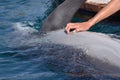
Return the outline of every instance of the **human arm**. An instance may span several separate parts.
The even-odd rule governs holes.
[[[120,0],[112,0],[107,4],[109,5],[107,5],[101,10],[92,18],[89,20],[85,22],[79,23],[68,23],[65,29],[68,34],[72,28],[73,29],[74,29],[75,32],[83,31],[90,30],[88,29],[97,23],[108,17],[116,12],[120,10]]]

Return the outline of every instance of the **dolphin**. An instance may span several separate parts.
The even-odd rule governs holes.
[[[48,41],[48,43],[59,44],[70,46],[80,49],[81,49],[85,52],[83,54],[87,56],[86,59],[86,60],[89,64],[93,65],[95,69],[101,72],[105,72],[107,74],[116,75],[120,77],[119,75],[120,75],[120,41],[110,37],[108,35],[100,33],[92,32],[85,31],[87,32],[85,32],[73,33],[69,35],[65,34],[63,29],[60,28],[64,28],[66,25],[71,19],[74,15],[75,13],[86,0],[65,0],[62,4],[57,7],[46,19],[44,22],[43,27],[42,25],[41,31],[46,32],[48,33],[42,38],[44,41]],[[61,30],[58,30],[59,29]]]
[[[43,39],[44,41],[48,41],[48,43],[54,44],[58,44],[62,45],[71,46],[77,49],[82,49],[84,52],[82,54],[87,56],[86,59],[86,60],[89,64],[93,65],[95,69],[103,73],[115,75],[120,75],[120,61],[119,63],[120,59],[120,40],[112,38],[109,36],[105,34],[101,33],[91,32],[86,31],[84,32],[74,33],[68,34],[70,35],[65,34],[63,29],[59,30],[57,30],[55,31],[49,32],[45,35]]]
[[[80,7],[86,0],[66,0],[61,4],[48,16],[44,22],[44,23],[41,29],[41,32],[46,32],[59,29],[64,28],[68,22],[70,22],[71,19]]]

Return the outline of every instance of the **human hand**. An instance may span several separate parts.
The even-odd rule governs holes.
[[[89,30],[90,27],[92,26],[90,22],[89,24],[88,20],[87,22],[77,23],[68,23],[65,29],[66,32],[69,33],[70,33],[71,30],[73,30],[73,32],[77,32]]]

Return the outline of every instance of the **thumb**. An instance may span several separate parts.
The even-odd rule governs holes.
[[[74,32],[79,32],[81,30],[79,29],[75,29]]]
[[[71,31],[74,33],[78,32],[76,28],[75,30]]]

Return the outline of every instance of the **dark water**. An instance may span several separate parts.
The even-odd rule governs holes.
[[[102,75],[94,74],[88,74],[85,68],[87,68],[91,65],[87,65],[84,63],[84,59],[79,53],[83,50],[79,50],[69,46],[60,45],[56,44],[50,44],[42,43],[42,41],[41,37],[39,33],[40,27],[42,24],[44,20],[48,15],[56,6],[60,2],[54,2],[54,0],[0,0],[0,52],[0,80],[119,80],[120,78],[118,77],[114,77]],[[120,38],[120,25],[119,18],[116,19],[116,17],[112,17],[94,26],[91,30],[91,31],[102,32],[106,34],[111,34],[113,38],[114,37],[118,39]],[[91,13],[84,11],[82,11],[81,15],[82,15],[80,19],[76,18],[72,19],[75,21],[82,21],[86,20],[91,17]]]

